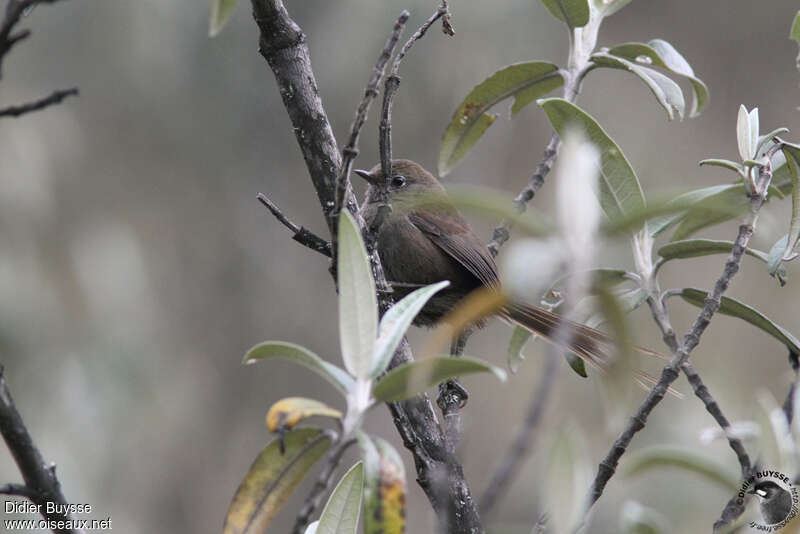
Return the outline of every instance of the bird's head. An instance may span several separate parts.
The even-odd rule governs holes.
[[[390,201],[394,201],[398,196],[414,196],[443,193],[444,189],[436,178],[422,167],[411,160],[398,159],[392,161],[390,176],[384,177],[379,163],[368,171],[364,170],[355,170],[354,172],[366,180],[370,185],[370,189],[367,194],[368,201],[378,191],[387,193]]]

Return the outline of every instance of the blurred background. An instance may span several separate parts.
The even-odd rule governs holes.
[[[229,26],[213,41],[207,37],[208,6],[204,2],[140,0],[73,1],[38,7],[24,22],[34,35],[6,57],[0,107],[29,100],[77,84],[81,96],[42,112],[0,121],[0,361],[22,414],[46,458],[55,462],[69,502],[92,504],[95,518],[111,516],[117,532],[220,532],[226,508],[243,474],[269,438],[262,419],[271,402],[290,395],[312,396],[340,407],[340,396],[307,370],[279,362],[244,368],[239,363],[246,349],[267,338],[298,342],[339,363],[336,298],[324,258],[300,246],[254,199],[264,191],[297,222],[324,234],[325,225],[270,70],[257,51],[257,32],[248,1],[242,0]],[[710,88],[711,104],[698,119],[670,122],[647,89],[633,75],[601,69],[588,76],[578,102],[608,130],[636,168],[646,193],[657,196],[731,181],[732,175],[721,169],[697,167],[698,160],[710,157],[737,159],[735,124],[739,104],[760,107],[762,132],[781,126],[800,131],[797,46],[787,38],[798,2],[730,0],[653,2],[637,0],[604,22],[599,45],[662,38],[675,44]],[[447,39],[436,27],[405,60],[394,116],[395,155],[413,158],[434,171],[440,137],[457,104],[476,83],[507,63],[533,59],[565,63],[567,34],[538,1],[451,2],[456,36]],[[417,27],[436,7],[432,1],[307,0],[286,5],[306,33],[321,94],[337,137],[344,137],[371,70],[395,17],[405,7],[413,13],[408,27]],[[536,445],[508,496],[485,523],[531,528],[540,510],[549,434],[567,422],[584,430],[593,470],[644,393],[636,390],[623,407],[602,402],[597,378],[581,379],[563,363]],[[732,317],[717,317],[691,358],[728,416],[733,421],[752,419],[760,391],[783,400],[792,378],[782,345]],[[486,376],[465,381],[471,393],[461,456],[475,495],[481,494],[523,417],[545,354],[544,343],[533,343],[521,371],[503,386]],[[731,493],[683,471],[660,470],[641,476],[615,476],[596,508],[590,531],[614,531],[623,502],[635,499],[669,517],[673,532],[707,532]],[[511,122],[505,112],[446,182],[492,186],[516,195],[540,157],[551,131],[541,109],[531,104]],[[702,444],[698,434],[715,424],[682,378],[676,384],[688,397],[666,399],[631,445],[635,451],[656,443],[687,446],[724,464],[735,475],[739,464],[725,442]],[[760,262],[747,258],[729,293],[757,307],[795,333],[800,332],[797,304],[800,264],[788,264],[789,284],[781,289]],[[367,428],[393,442],[406,458],[409,477],[409,532],[431,532],[435,520],[384,407],[369,416]],[[724,256],[672,262],[662,271],[662,287],[709,287],[720,273]],[[509,327],[496,322],[472,338],[467,352],[504,366]],[[768,204],[753,244],[764,250],[787,231],[790,201]],[[637,343],[662,349],[659,332],[644,307],[630,315]],[[375,109],[363,133],[357,167],[370,167],[377,158]],[[606,243],[599,262],[605,266],[632,266],[628,243]],[[287,532],[305,490],[301,487],[278,518],[274,532]],[[673,325],[683,333],[697,309],[672,301]],[[0,450],[0,482],[20,481],[16,467],[5,449]],[[548,183],[532,205],[550,213],[553,187]],[[732,240],[736,225],[732,221],[703,235]],[[495,220],[474,222],[487,238]],[[418,345],[425,332],[414,331],[412,341]],[[643,363],[655,375],[659,362]]]

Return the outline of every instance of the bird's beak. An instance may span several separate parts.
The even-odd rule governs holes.
[[[359,169],[355,169],[353,172],[358,175],[364,179],[369,183],[373,185],[378,185],[378,179],[367,171]]]

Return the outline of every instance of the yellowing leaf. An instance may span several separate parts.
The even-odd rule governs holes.
[[[403,462],[396,450],[388,442],[376,437],[374,443],[366,434],[362,434],[358,437],[364,452],[365,476],[365,499],[364,530],[365,534],[403,534],[405,530],[406,490],[406,482]]]
[[[228,510],[226,516],[223,534],[262,534],[291,493],[318,459],[324,454],[331,444],[331,437],[321,430],[307,428],[291,431],[283,437],[285,452],[281,453],[281,440],[275,439],[267,445],[253,463],[238,489]]]
[[[289,397],[280,400],[272,405],[266,416],[266,426],[272,432],[288,430],[292,428],[302,420],[315,416],[332,417],[330,418],[341,419],[343,414],[339,411],[323,403],[314,399],[299,397]]]

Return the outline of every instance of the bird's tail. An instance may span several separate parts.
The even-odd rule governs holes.
[[[552,342],[561,342],[565,347],[591,365],[601,369],[607,367],[615,353],[616,344],[610,336],[596,329],[568,320],[557,314],[538,307],[521,304],[510,304],[501,311],[501,315],[526,329],[547,339]],[[556,333],[560,327],[562,332]]]

